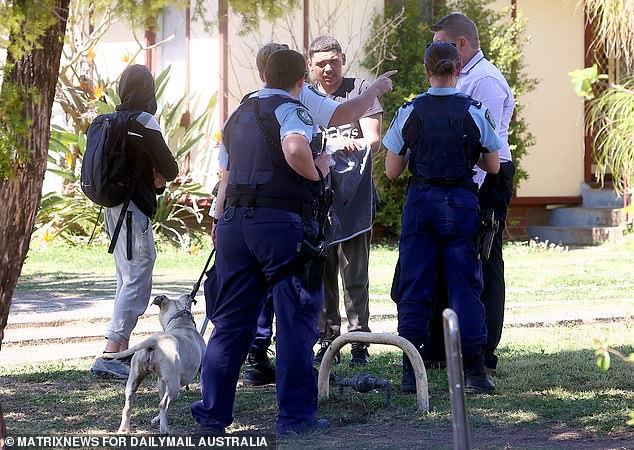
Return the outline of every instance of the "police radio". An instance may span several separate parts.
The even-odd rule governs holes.
[[[314,157],[322,153],[326,147],[326,140],[327,142],[326,134],[320,129],[319,131],[312,134],[312,137],[309,145],[311,149],[313,156]]]

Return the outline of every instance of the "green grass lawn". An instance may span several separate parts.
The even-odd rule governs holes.
[[[495,378],[498,391],[495,395],[469,398],[467,404],[474,445],[478,448],[558,448],[558,444],[567,443],[573,448],[627,448],[633,441],[634,429],[626,424],[629,413],[634,412],[634,368],[616,360],[607,373],[599,371],[587,342],[593,336],[603,336],[623,352],[634,352],[634,319],[615,323],[592,323],[538,327],[514,327],[506,330],[505,342],[501,349],[502,363]],[[451,448],[451,415],[446,373],[442,370],[428,370],[431,411],[427,413],[416,412],[415,396],[400,393],[400,354],[385,346],[371,346],[372,363],[365,370],[391,382],[394,387],[392,408],[384,405],[384,392],[361,394],[346,390],[341,397],[335,388],[331,389],[332,397],[320,404],[320,416],[330,419],[334,427],[325,434],[293,438],[281,442],[282,448]],[[123,383],[93,378],[88,371],[91,360],[70,361],[0,369],[0,392],[9,434],[33,433],[35,420],[37,433],[113,433],[118,426],[123,399]],[[237,396],[234,425],[228,431],[256,430],[272,434],[276,412],[274,387],[247,388],[239,387]],[[134,433],[156,432],[148,422],[157,413],[158,397],[153,381],[145,380],[138,395],[132,421]],[[180,433],[191,433],[197,430],[189,415],[189,405],[200,398],[199,387],[196,383],[190,391],[183,391],[172,407],[171,420],[174,430]],[[349,376],[355,372],[342,363],[334,369],[338,376]]]
[[[578,307],[593,310],[616,307],[628,314],[634,314],[634,235],[630,234],[621,245],[608,244],[598,247],[564,250],[560,248],[550,248],[546,245],[508,244],[505,248],[507,305],[519,314],[542,313],[547,302],[549,311],[566,311],[572,302]],[[35,291],[48,292],[55,296],[82,295],[111,295],[114,291],[114,260],[104,247],[69,247],[57,244],[30,251],[17,287],[17,292]],[[169,247],[159,250],[155,270],[154,288],[157,292],[162,289],[177,290],[190,289],[199,276],[211,248],[206,246],[193,255]],[[371,251],[370,270],[370,290],[373,308],[394,308],[389,293],[398,253],[395,246],[374,246]]]
[[[467,399],[474,448],[634,448],[634,427],[626,423],[634,408],[634,367],[615,359],[607,374],[598,369],[592,347],[594,338],[602,339],[625,354],[634,351],[634,235],[628,235],[622,244],[569,250],[542,245],[510,244],[505,249],[508,319],[527,318],[505,328],[500,350],[501,361],[496,379],[497,394]],[[364,448],[381,449],[404,448],[451,448],[451,417],[446,373],[441,370],[428,371],[431,412],[417,413],[414,396],[399,394],[401,355],[390,347],[371,346],[372,363],[366,370],[394,384],[393,407],[384,406],[384,393],[359,394],[347,391],[341,396],[332,388],[333,397],[320,404],[320,415],[331,420],[334,427],[325,434],[287,439],[279,443],[282,448]],[[92,378],[88,373],[92,360],[72,361],[0,368],[0,395],[9,433],[30,433],[36,420],[38,432],[102,433],[117,430],[123,399],[123,383]],[[16,293],[39,292],[54,296],[80,296],[111,295],[114,289],[114,264],[105,247],[71,248],[56,245],[30,252]],[[159,252],[155,272],[155,289],[190,289],[202,270],[210,248],[204,248],[196,256],[166,248]],[[239,388],[232,431],[251,429],[272,433],[276,411],[274,388]],[[372,248],[370,275],[372,308],[387,311],[373,323],[395,331],[394,304],[388,298],[397,252],[394,247],[378,246]],[[158,402],[155,386],[147,380],[140,389],[132,428],[139,433],[155,432],[148,422],[155,414]],[[198,384],[182,392],[171,413],[174,430],[185,433],[196,431],[189,414],[189,405],[200,397]],[[584,312],[611,313],[621,319],[574,323]],[[546,319],[555,315],[571,320],[543,326],[534,317]],[[344,363],[334,369],[339,377],[353,374]]]

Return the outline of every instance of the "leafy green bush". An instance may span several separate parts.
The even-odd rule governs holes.
[[[79,187],[82,158],[85,150],[87,129],[91,118],[99,114],[112,112],[120,100],[114,90],[113,83],[98,82],[93,90],[61,81],[58,91],[58,99],[69,119],[67,127],[53,126],[49,147],[49,171],[63,178],[63,188],[61,193],[53,192],[44,195],[36,220],[34,236],[48,241],[56,237],[64,239],[70,243],[86,242],[94,226],[98,231],[97,240],[106,240],[100,208],[85,197]],[[188,246],[192,233],[201,231],[200,226],[193,230],[191,223],[201,224],[205,214],[197,203],[197,199],[210,197],[201,185],[186,175],[168,183],[165,190],[157,201],[157,211],[153,219],[153,228],[158,242],[165,241],[184,247]],[[173,151],[180,168],[192,150],[204,140],[211,140],[214,108],[216,100],[215,94],[205,106],[204,112],[184,128],[181,124],[181,119],[185,113],[189,98],[183,97],[174,104],[166,103],[158,114],[164,137]],[[169,67],[156,77],[156,91],[159,102],[169,79]],[[196,111],[196,104],[191,108]]]
[[[423,61],[425,47],[434,37],[429,27],[447,13],[458,11],[473,19],[480,32],[480,45],[484,53],[504,74],[513,92],[516,102],[515,113],[509,129],[509,144],[516,167],[515,186],[529,175],[521,168],[521,158],[535,142],[521,114],[523,110],[522,96],[535,87],[536,80],[528,78],[524,71],[521,48],[525,38],[525,20],[519,16],[515,18],[511,17],[511,9],[507,8],[500,12],[495,11],[488,7],[492,0],[452,0],[446,7],[439,10],[434,18],[427,17],[419,0],[388,1],[383,17],[378,14],[373,21],[373,38],[365,47],[366,57],[362,65],[377,74],[390,69],[399,69],[399,73],[394,76],[394,89],[381,98],[384,109],[384,132],[389,125],[394,115],[403,102],[426,90],[429,86],[425,76]],[[400,230],[400,221],[408,177],[403,175],[393,183],[386,178],[384,163],[385,154],[382,150],[374,155],[374,178],[382,202],[377,210],[376,225],[387,236],[397,236]],[[395,19],[399,23],[394,26]]]

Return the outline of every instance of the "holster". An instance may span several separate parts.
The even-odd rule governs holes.
[[[493,241],[498,230],[499,226],[499,222],[495,217],[494,209],[487,209],[484,213],[482,219],[477,241],[478,255],[480,259],[487,260],[489,259]]]
[[[326,258],[328,254],[328,247],[326,241],[320,241],[315,244],[313,244],[305,240],[299,244],[297,249],[300,258],[303,262],[303,269],[302,273],[305,286],[307,290],[317,290],[322,288],[324,279]]]
[[[401,268],[400,265],[400,256],[397,260],[390,293],[391,299],[397,304],[399,303],[400,299],[399,289],[400,285]]]

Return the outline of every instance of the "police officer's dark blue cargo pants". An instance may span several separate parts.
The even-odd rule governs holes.
[[[465,357],[480,355],[486,340],[484,308],[480,300],[482,285],[481,270],[473,240],[479,225],[477,196],[473,193],[463,188],[413,185],[409,188],[402,220],[402,228],[399,246],[400,270],[398,313],[398,334],[409,340],[418,348],[428,339],[428,323],[432,315],[435,282],[439,259],[444,265],[450,307],[456,311],[459,321],[463,353]]]
[[[216,267],[218,279],[218,296],[211,321],[214,325],[202,366],[201,381],[202,401],[192,404],[192,414],[197,422],[206,427],[224,428],[232,423],[235,394],[239,373],[253,339],[258,319],[269,289],[268,279],[297,255],[297,243],[304,240],[304,229],[300,215],[279,209],[238,207],[228,209],[218,223]],[[279,411],[277,426],[279,431],[315,422],[317,406],[317,385],[313,369],[313,347],[318,339],[317,320],[323,301],[323,290],[307,291],[298,276],[292,275],[285,278],[273,286],[274,307],[277,315],[276,386]]]

